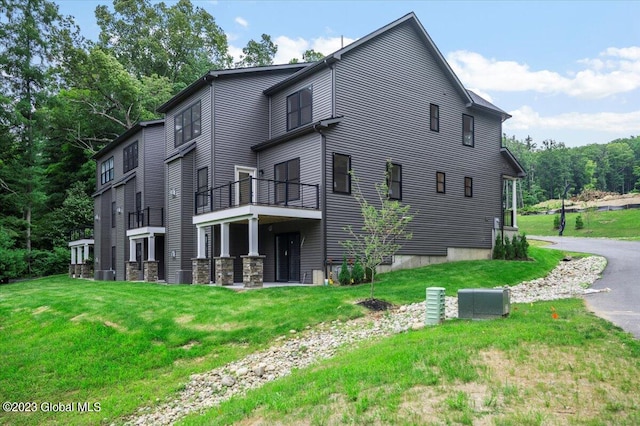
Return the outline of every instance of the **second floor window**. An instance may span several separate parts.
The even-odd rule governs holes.
[[[114,179],[114,158],[112,157],[106,160],[101,163],[101,184],[104,184]]]
[[[201,134],[201,103],[199,101],[180,112],[174,118],[174,144],[176,148]]]
[[[297,200],[300,198],[300,159],[296,158],[288,161],[277,164],[274,166],[275,186],[275,198],[276,203],[287,202]]]
[[[432,131],[439,132],[439,106],[434,104],[430,104],[430,130]]]
[[[474,117],[469,115],[463,114],[463,145],[473,147],[474,145]]]
[[[445,193],[446,188],[445,185],[445,173],[443,172],[437,172],[436,175],[436,192],[439,193]]]
[[[351,177],[349,173],[351,169],[351,157],[347,155],[333,153],[333,192],[349,194],[351,193]]]
[[[390,199],[401,200],[402,198],[402,165],[390,163],[388,166],[387,174],[388,173],[388,187],[389,195],[388,193]]]
[[[207,166],[202,168],[198,169],[197,176],[197,206],[199,207],[208,206],[208,196],[207,192],[208,188],[208,170]]]
[[[312,120],[312,90],[310,86],[297,92],[287,97],[287,130],[291,130],[311,122]]]
[[[465,177],[464,180],[464,193],[465,197],[472,197],[473,195],[473,179],[470,177]]]
[[[125,173],[137,167],[138,167],[138,141],[136,141],[124,148],[123,153],[123,173]]]

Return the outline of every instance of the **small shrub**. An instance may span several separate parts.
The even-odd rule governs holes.
[[[343,263],[342,263],[340,271],[338,275],[338,280],[341,285],[349,285],[351,282],[351,275],[347,261],[346,257],[347,256],[343,257]]]
[[[520,237],[520,243],[522,255],[522,260],[526,260],[529,259],[528,252],[529,244],[524,233]]]
[[[575,227],[576,230],[583,229],[584,227],[584,223],[581,215],[576,216]]]
[[[512,238],[512,243],[514,254],[514,260],[524,259],[523,258],[524,254],[523,253],[521,242],[519,236],[514,234]]]
[[[362,265],[359,258],[357,256],[351,272],[351,277],[353,281],[354,284],[360,284],[364,282],[365,278],[365,273]]]
[[[558,230],[560,227],[560,215],[556,215],[554,216],[553,229],[554,229]]]
[[[496,236],[494,248],[493,253],[493,259],[498,259],[503,260],[505,257],[505,247],[502,238],[501,234],[498,233]]]
[[[509,238],[505,238],[504,247],[505,245],[505,259],[508,260],[514,260],[515,258],[515,250],[514,246]]]

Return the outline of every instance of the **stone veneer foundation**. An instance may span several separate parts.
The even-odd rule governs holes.
[[[228,286],[234,284],[234,263],[235,257],[215,257],[216,284],[222,286]]]
[[[139,279],[138,267],[138,263],[134,261],[135,262],[127,261],[129,262],[125,262],[126,266],[126,277],[127,281],[138,281]]]
[[[210,284],[210,259],[206,258],[192,258],[192,284]]]
[[[147,282],[158,282],[158,261],[143,261],[144,280]]]
[[[243,283],[244,287],[249,288],[263,287],[263,265],[265,256],[240,256],[243,260]]]
[[[93,265],[89,263],[82,263],[81,266],[80,278],[86,279],[93,278]]]

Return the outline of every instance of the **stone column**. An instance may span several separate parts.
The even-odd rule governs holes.
[[[210,284],[210,259],[206,258],[193,258],[192,261],[192,284]]]
[[[147,282],[158,282],[158,261],[153,260],[143,261],[144,280]]]
[[[263,264],[265,256],[257,255],[259,256],[241,256],[243,260],[243,283],[245,288],[250,288],[263,287]]]
[[[80,278],[89,279],[93,277],[93,265],[85,260],[85,261],[81,266],[81,273]]]
[[[126,279],[129,281],[137,281],[139,280],[138,271],[138,263],[134,261],[129,261],[124,263],[126,263]]]
[[[77,263],[74,266],[74,274],[75,278],[80,278],[81,276],[81,264]]]
[[[216,284],[222,286],[234,285],[234,263],[235,257],[224,256],[226,257],[215,257]]]

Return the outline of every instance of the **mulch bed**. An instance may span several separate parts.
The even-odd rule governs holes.
[[[356,304],[367,308],[372,311],[385,311],[393,308],[393,304],[389,302],[382,300],[373,298],[369,298],[358,302]]]

